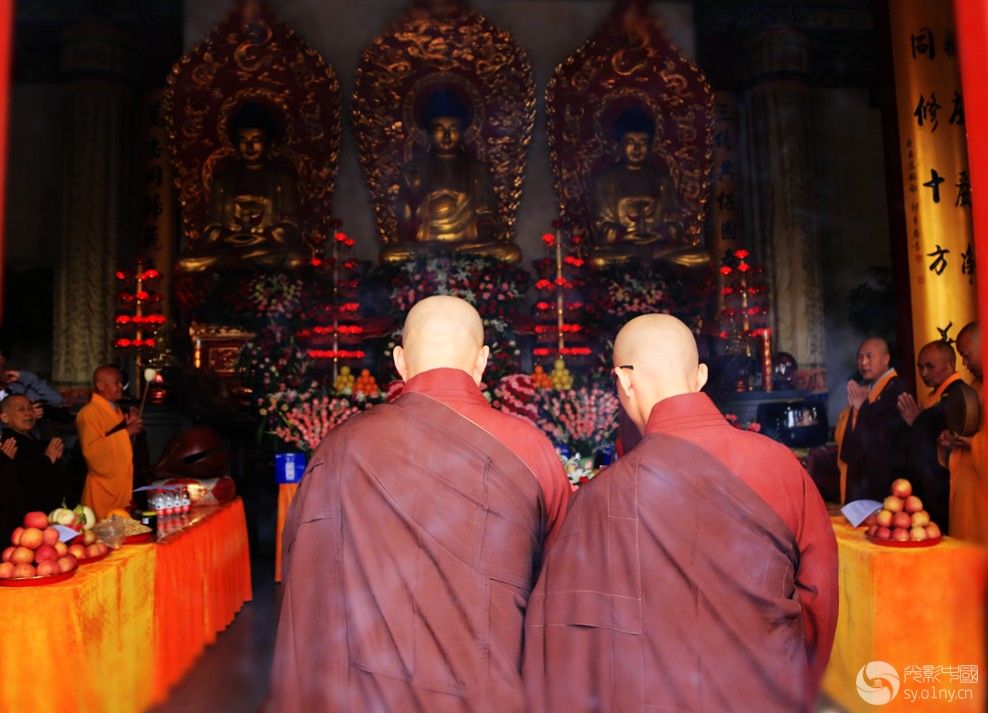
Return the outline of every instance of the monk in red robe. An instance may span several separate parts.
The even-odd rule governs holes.
[[[796,711],[814,701],[833,641],[837,615],[837,549],[827,510],[812,481],[787,448],[763,436],[731,427],[701,389],[707,378],[706,365],[699,365],[694,337],[683,323],[668,315],[646,315],[630,321],[618,334],[613,353],[620,402],[645,435],[637,447],[577,492],[556,542],[548,554],[526,616],[524,676],[531,711],[697,711]]]
[[[571,490],[558,457],[547,439],[531,423],[491,409],[478,387],[488,359],[480,316],[467,302],[446,296],[423,299],[409,312],[394,362],[406,386],[396,401],[360,414],[332,432],[315,451],[287,519],[283,537],[285,584],[274,662],[270,711],[512,712],[524,710],[521,665],[524,616],[546,545],[562,522]]]

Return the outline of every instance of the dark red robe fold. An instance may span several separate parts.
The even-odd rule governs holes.
[[[436,400],[419,393],[405,393],[394,402],[357,416],[330,434],[314,454],[285,526],[285,588],[275,656],[269,711],[522,711],[523,705],[520,663],[525,608],[537,572],[549,520],[541,487],[528,466],[489,433]]]
[[[682,430],[683,438],[653,430],[662,425],[663,409],[656,407],[645,438],[635,449],[586,486],[576,495],[530,600],[526,623],[524,676],[531,711],[744,711],[799,711],[815,693],[817,672],[826,663],[836,623],[836,547],[823,502],[814,491],[797,497],[805,486],[794,460],[779,443],[729,427],[703,395],[671,398],[665,408],[668,428]],[[766,474],[789,468],[789,475],[777,480],[771,505],[758,491],[769,481],[751,483],[726,465],[732,456],[720,457],[692,439],[702,435],[714,450],[736,446],[736,460]],[[799,500],[800,510],[777,506]]]

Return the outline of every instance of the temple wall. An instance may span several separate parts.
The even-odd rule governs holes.
[[[816,205],[822,262],[826,340],[826,358],[829,386],[829,409],[832,426],[840,410],[847,406],[845,382],[856,371],[855,354],[863,337],[852,328],[848,318],[847,298],[855,287],[866,280],[868,267],[890,268],[889,228],[886,203],[880,108],[871,104],[868,92],[863,90],[816,88],[812,94]]]

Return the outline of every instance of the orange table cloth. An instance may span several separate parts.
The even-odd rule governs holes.
[[[190,527],[151,544],[125,546],[100,562],[82,566],[70,580],[50,586],[26,588],[0,588],[0,712],[66,710],[100,713],[141,711],[164,698],[169,688],[189,669],[203,649],[231,621],[244,602],[251,598],[250,565],[243,505],[240,499],[224,505],[192,510]]]
[[[282,541],[282,536],[285,522],[289,508],[299,487],[298,483],[279,484],[277,511],[276,529],[275,578],[275,582],[281,582]]]
[[[216,635],[230,624],[244,603],[252,598],[249,551],[243,503],[239,498],[227,504],[192,509],[190,527],[161,538],[155,546],[157,561],[154,594],[155,611],[154,626],[156,664],[155,677],[155,700],[163,699],[170,687],[187,672],[205,646],[215,641]]]
[[[897,689],[894,699],[880,707],[884,711],[983,711],[985,706],[984,603],[985,555],[981,548],[949,537],[930,548],[896,548],[868,543],[861,529],[854,529],[839,516],[833,519],[839,554],[840,609],[835,643],[824,679],[823,690],[848,711],[872,711],[877,708],[865,698],[880,702],[881,693],[873,693],[867,679],[862,677],[863,697],[858,691],[858,673],[868,662],[877,661],[890,665],[883,677],[890,693]],[[870,674],[880,673],[881,664],[869,667]]]

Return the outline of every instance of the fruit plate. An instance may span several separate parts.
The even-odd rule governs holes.
[[[943,539],[942,535],[935,538],[918,541],[900,541],[883,539],[865,534],[868,541],[874,544],[890,547],[909,548],[917,548],[930,547],[940,543]]]
[[[88,564],[94,563],[104,559],[109,556],[112,550],[108,550],[104,554],[85,558],[77,560],[79,565]]]
[[[143,533],[125,537],[122,544],[139,544],[152,542],[153,538],[151,532]]]
[[[26,587],[41,586],[58,583],[67,580],[76,574],[77,569],[73,569],[68,572],[42,577],[34,577],[15,579],[0,579],[0,586],[13,587]]]

